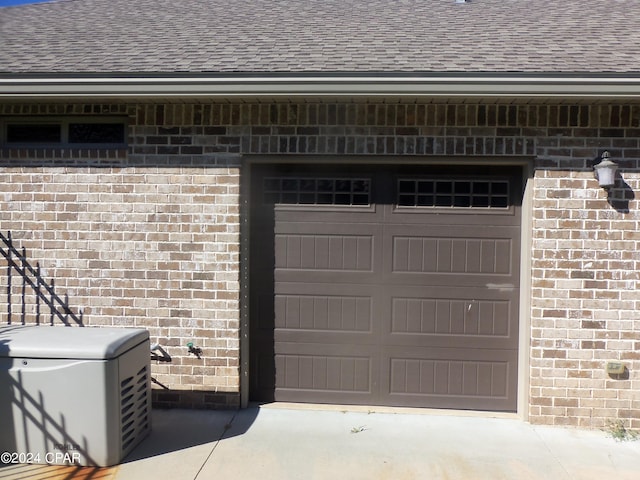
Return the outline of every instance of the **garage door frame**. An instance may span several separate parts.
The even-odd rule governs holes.
[[[250,249],[249,244],[251,197],[251,170],[256,165],[276,165],[280,164],[305,165],[399,165],[430,166],[438,165],[457,166],[516,166],[522,169],[523,194],[521,210],[520,285],[517,406],[516,416],[524,420],[528,420],[529,392],[529,379],[531,262],[532,186],[534,156],[491,157],[479,156],[398,157],[328,156],[315,155],[311,156],[284,156],[244,155],[241,173],[241,194],[240,198],[241,232],[240,251],[241,255],[240,284],[240,388],[241,408],[249,407],[249,369],[250,343],[249,339],[250,315],[249,301],[251,293],[249,288],[250,268]]]

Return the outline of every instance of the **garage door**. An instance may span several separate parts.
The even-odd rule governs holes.
[[[339,167],[261,166],[252,170],[250,318],[250,396],[251,400],[403,406],[510,411],[516,410],[520,234],[521,170],[513,168],[433,167]]]

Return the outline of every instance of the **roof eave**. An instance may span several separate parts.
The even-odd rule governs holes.
[[[34,76],[18,75],[0,76],[0,99],[27,100],[63,98],[99,98],[103,99],[130,97],[142,98],[175,97],[344,97],[424,96],[439,97],[544,97],[603,98],[640,97],[640,75],[603,74],[583,75],[524,75],[520,74],[486,75],[457,74],[451,75],[376,75],[363,75],[196,75],[154,76],[150,75]]]

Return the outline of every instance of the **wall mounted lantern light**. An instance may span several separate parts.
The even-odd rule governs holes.
[[[594,165],[595,176],[598,180],[600,186],[607,189],[615,185],[616,181],[615,178],[618,165],[610,159],[610,155],[608,151],[604,151],[602,154],[600,163]]]

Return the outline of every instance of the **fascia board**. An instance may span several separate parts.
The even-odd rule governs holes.
[[[27,99],[58,97],[93,97],[98,98],[121,97],[235,97],[297,97],[323,97],[392,96],[495,97],[640,97],[640,76],[414,76],[303,76],[277,76],[171,77],[136,76],[124,77],[40,77],[0,76],[0,98]]]

